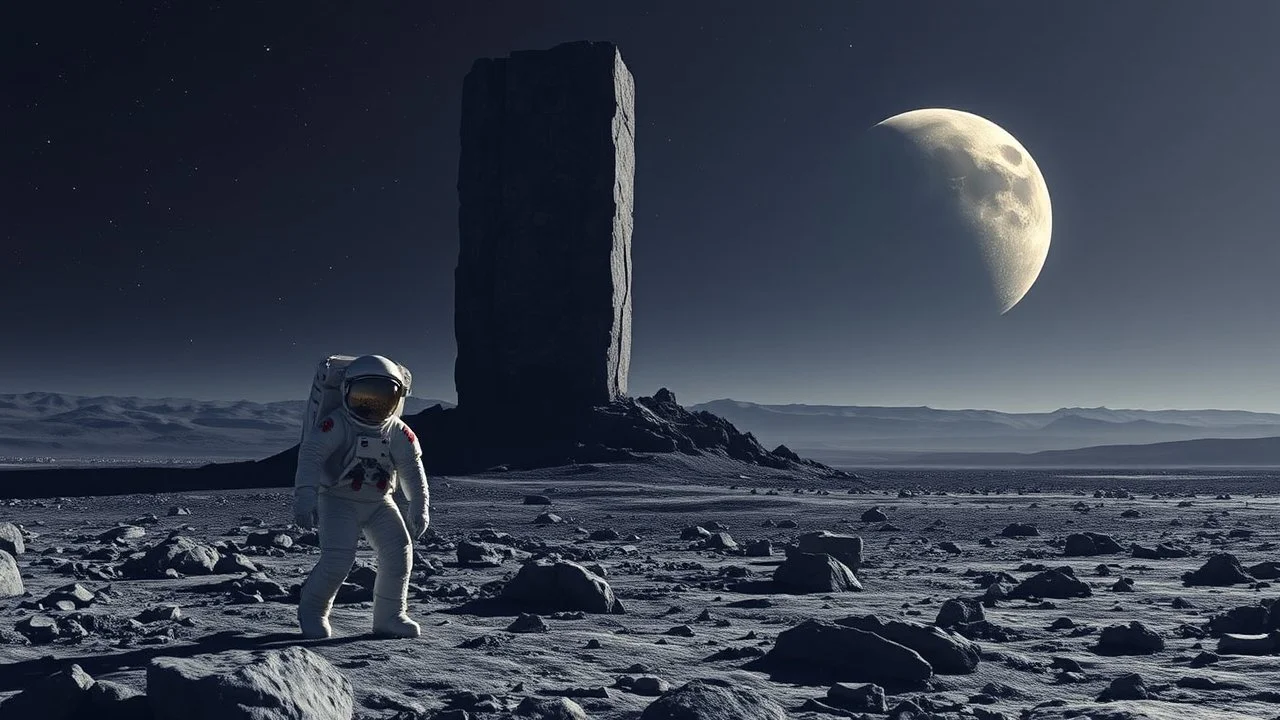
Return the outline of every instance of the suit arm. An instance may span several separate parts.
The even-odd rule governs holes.
[[[429,486],[422,460],[421,446],[414,433],[403,421],[399,421],[396,428],[392,430],[393,436],[392,446],[393,456],[398,478],[409,502],[409,508],[416,518],[427,518],[429,510]]]

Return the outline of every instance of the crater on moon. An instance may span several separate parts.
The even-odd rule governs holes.
[[[862,272],[880,273],[879,286],[890,284],[897,290],[890,293],[895,306],[928,314],[1005,313],[1024,297],[1039,275],[1047,256],[1051,233],[1051,206],[1047,185],[1035,161],[1017,139],[991,121],[970,113],[947,109],[921,109],[890,117],[864,132],[854,150],[853,231],[856,235],[856,263]]]

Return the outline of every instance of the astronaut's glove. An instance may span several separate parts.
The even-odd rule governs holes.
[[[301,487],[295,489],[294,506],[294,523],[304,529],[317,528],[317,493],[315,488]]]
[[[424,536],[429,526],[429,516],[425,511],[419,514],[411,515],[407,528],[410,534],[412,541],[416,542]]]

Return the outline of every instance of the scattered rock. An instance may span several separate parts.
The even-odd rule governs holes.
[[[1011,523],[1001,530],[1001,536],[1006,537],[1026,537],[1039,536],[1039,532],[1036,526],[1023,523]]]
[[[1272,634],[1263,634],[1249,635],[1226,633],[1219,640],[1217,651],[1220,654],[1255,655],[1266,655],[1275,652],[1277,648],[1276,637]]]
[[[101,533],[96,537],[102,542],[123,542],[142,538],[146,536],[146,530],[142,527],[131,525],[121,525]]]
[[[798,551],[802,553],[824,553],[834,557],[852,571],[856,572],[862,565],[863,541],[858,536],[833,533],[826,531],[801,534],[797,540]]]
[[[523,499],[523,505],[551,505],[552,501],[547,495],[526,495]]]
[[[1095,649],[1099,654],[1112,655],[1137,655],[1150,654],[1164,649],[1164,641],[1159,635],[1138,621],[1132,621],[1125,625],[1114,625],[1103,629]]]
[[[702,526],[692,526],[682,530],[680,536],[681,540],[702,540],[710,537],[712,533]]]
[[[160,579],[168,577],[176,577],[177,573],[189,575],[213,574],[220,558],[216,550],[209,546],[198,543],[186,536],[174,536],[156,545],[140,555],[136,554],[121,564],[120,571],[127,579]]]
[[[0,549],[0,598],[21,596],[26,592],[19,568],[13,555],[6,550]]]
[[[147,695],[157,718],[188,718],[192,719],[239,718],[258,720],[287,720],[298,718],[321,720],[349,720],[354,714],[353,688],[346,677],[320,655],[300,646],[293,646],[279,650],[257,651],[230,651],[186,657],[157,657],[147,667]]]
[[[839,625],[872,633],[913,650],[930,665],[936,674],[968,674],[975,670],[979,662],[981,649],[977,644],[957,633],[937,627],[907,621],[895,620],[885,621],[874,615],[845,617],[834,621]]]
[[[515,577],[502,588],[500,599],[536,612],[549,612],[579,610],[595,613],[619,613],[623,611],[608,582],[579,564],[562,560],[538,560],[525,563]]]
[[[542,698],[530,696],[523,699],[515,709],[515,714],[520,717],[532,718],[536,720],[588,720],[588,716],[581,706],[567,697]]]
[[[1065,541],[1064,556],[1089,556],[1122,552],[1122,547],[1108,535],[1091,532],[1069,534]]]
[[[1210,556],[1200,569],[1182,574],[1183,583],[1189,586],[1226,586],[1242,583],[1252,583],[1256,580],[1246,573],[1235,556],[1229,553],[1217,553]]]
[[[858,591],[863,589],[861,584],[850,569],[833,556],[823,553],[796,552],[788,554],[787,559],[774,571],[773,580],[778,586],[790,592],[804,593]]]
[[[138,621],[145,624],[150,623],[166,621],[176,621],[182,618],[181,610],[179,606],[172,604],[151,607],[143,610],[135,617]]]
[[[1099,695],[1098,701],[1103,702],[1122,700],[1148,700],[1151,696],[1141,676],[1135,673],[1129,673],[1113,680],[1107,689]]]
[[[889,688],[918,686],[933,676],[932,666],[913,650],[873,633],[818,620],[808,620],[779,634],[773,648],[766,654],[744,667],[770,673],[775,679],[809,684],[832,682],[870,682]]]
[[[959,624],[968,624],[985,620],[985,614],[980,601],[966,598],[953,598],[944,602],[940,608],[935,623],[938,627],[949,628]]]
[[[0,550],[9,554],[15,557],[25,554],[25,544],[23,536],[20,530],[13,522],[0,522]]]
[[[782,706],[771,699],[749,688],[735,685],[723,680],[707,678],[694,680],[666,694],[646,707],[640,716],[640,720],[787,720],[789,716]]]
[[[714,533],[705,540],[705,546],[709,549],[724,550],[728,551],[737,550],[738,546],[735,540],[726,532],[721,531]]]
[[[1008,593],[1008,597],[1014,599],[1039,598],[1049,598],[1062,599],[1092,596],[1092,591],[1088,584],[1076,578],[1071,567],[1063,566],[1043,571],[1021,582]]]
[[[871,683],[856,684],[848,683],[836,683],[829,688],[827,694],[827,703],[850,711],[882,714],[888,711],[884,688]]]
[[[546,632],[550,629],[545,622],[539,615],[527,613],[522,613],[505,629],[509,632],[518,633],[525,633]]]
[[[73,664],[65,669],[51,675],[37,679],[14,696],[0,704],[0,718],[16,720],[75,720],[88,714],[89,692],[96,682],[79,665]]]

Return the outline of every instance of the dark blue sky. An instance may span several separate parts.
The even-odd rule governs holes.
[[[1280,411],[1280,136],[1277,132],[1280,4],[1264,2],[598,2],[444,2],[304,11],[305,3],[8,4],[0,13],[5,80],[0,119],[0,328],[0,390],[271,400],[303,397],[314,362],[332,352],[389,354],[414,370],[418,396],[453,397],[452,275],[457,255],[457,166],[461,84],[473,60],[580,39],[614,40],[636,79],[637,112],[632,393],[647,394],[667,385],[686,403],[728,396],[753,401],[1046,409],[1062,406],[1223,407]],[[846,214],[850,151],[863,129],[891,115],[921,107],[954,107],[990,118],[1017,137],[1039,164],[1053,197],[1054,232],[1047,263],[1027,297],[1003,317],[940,328],[915,325],[875,299],[881,278],[846,295],[833,281],[867,241]]]

